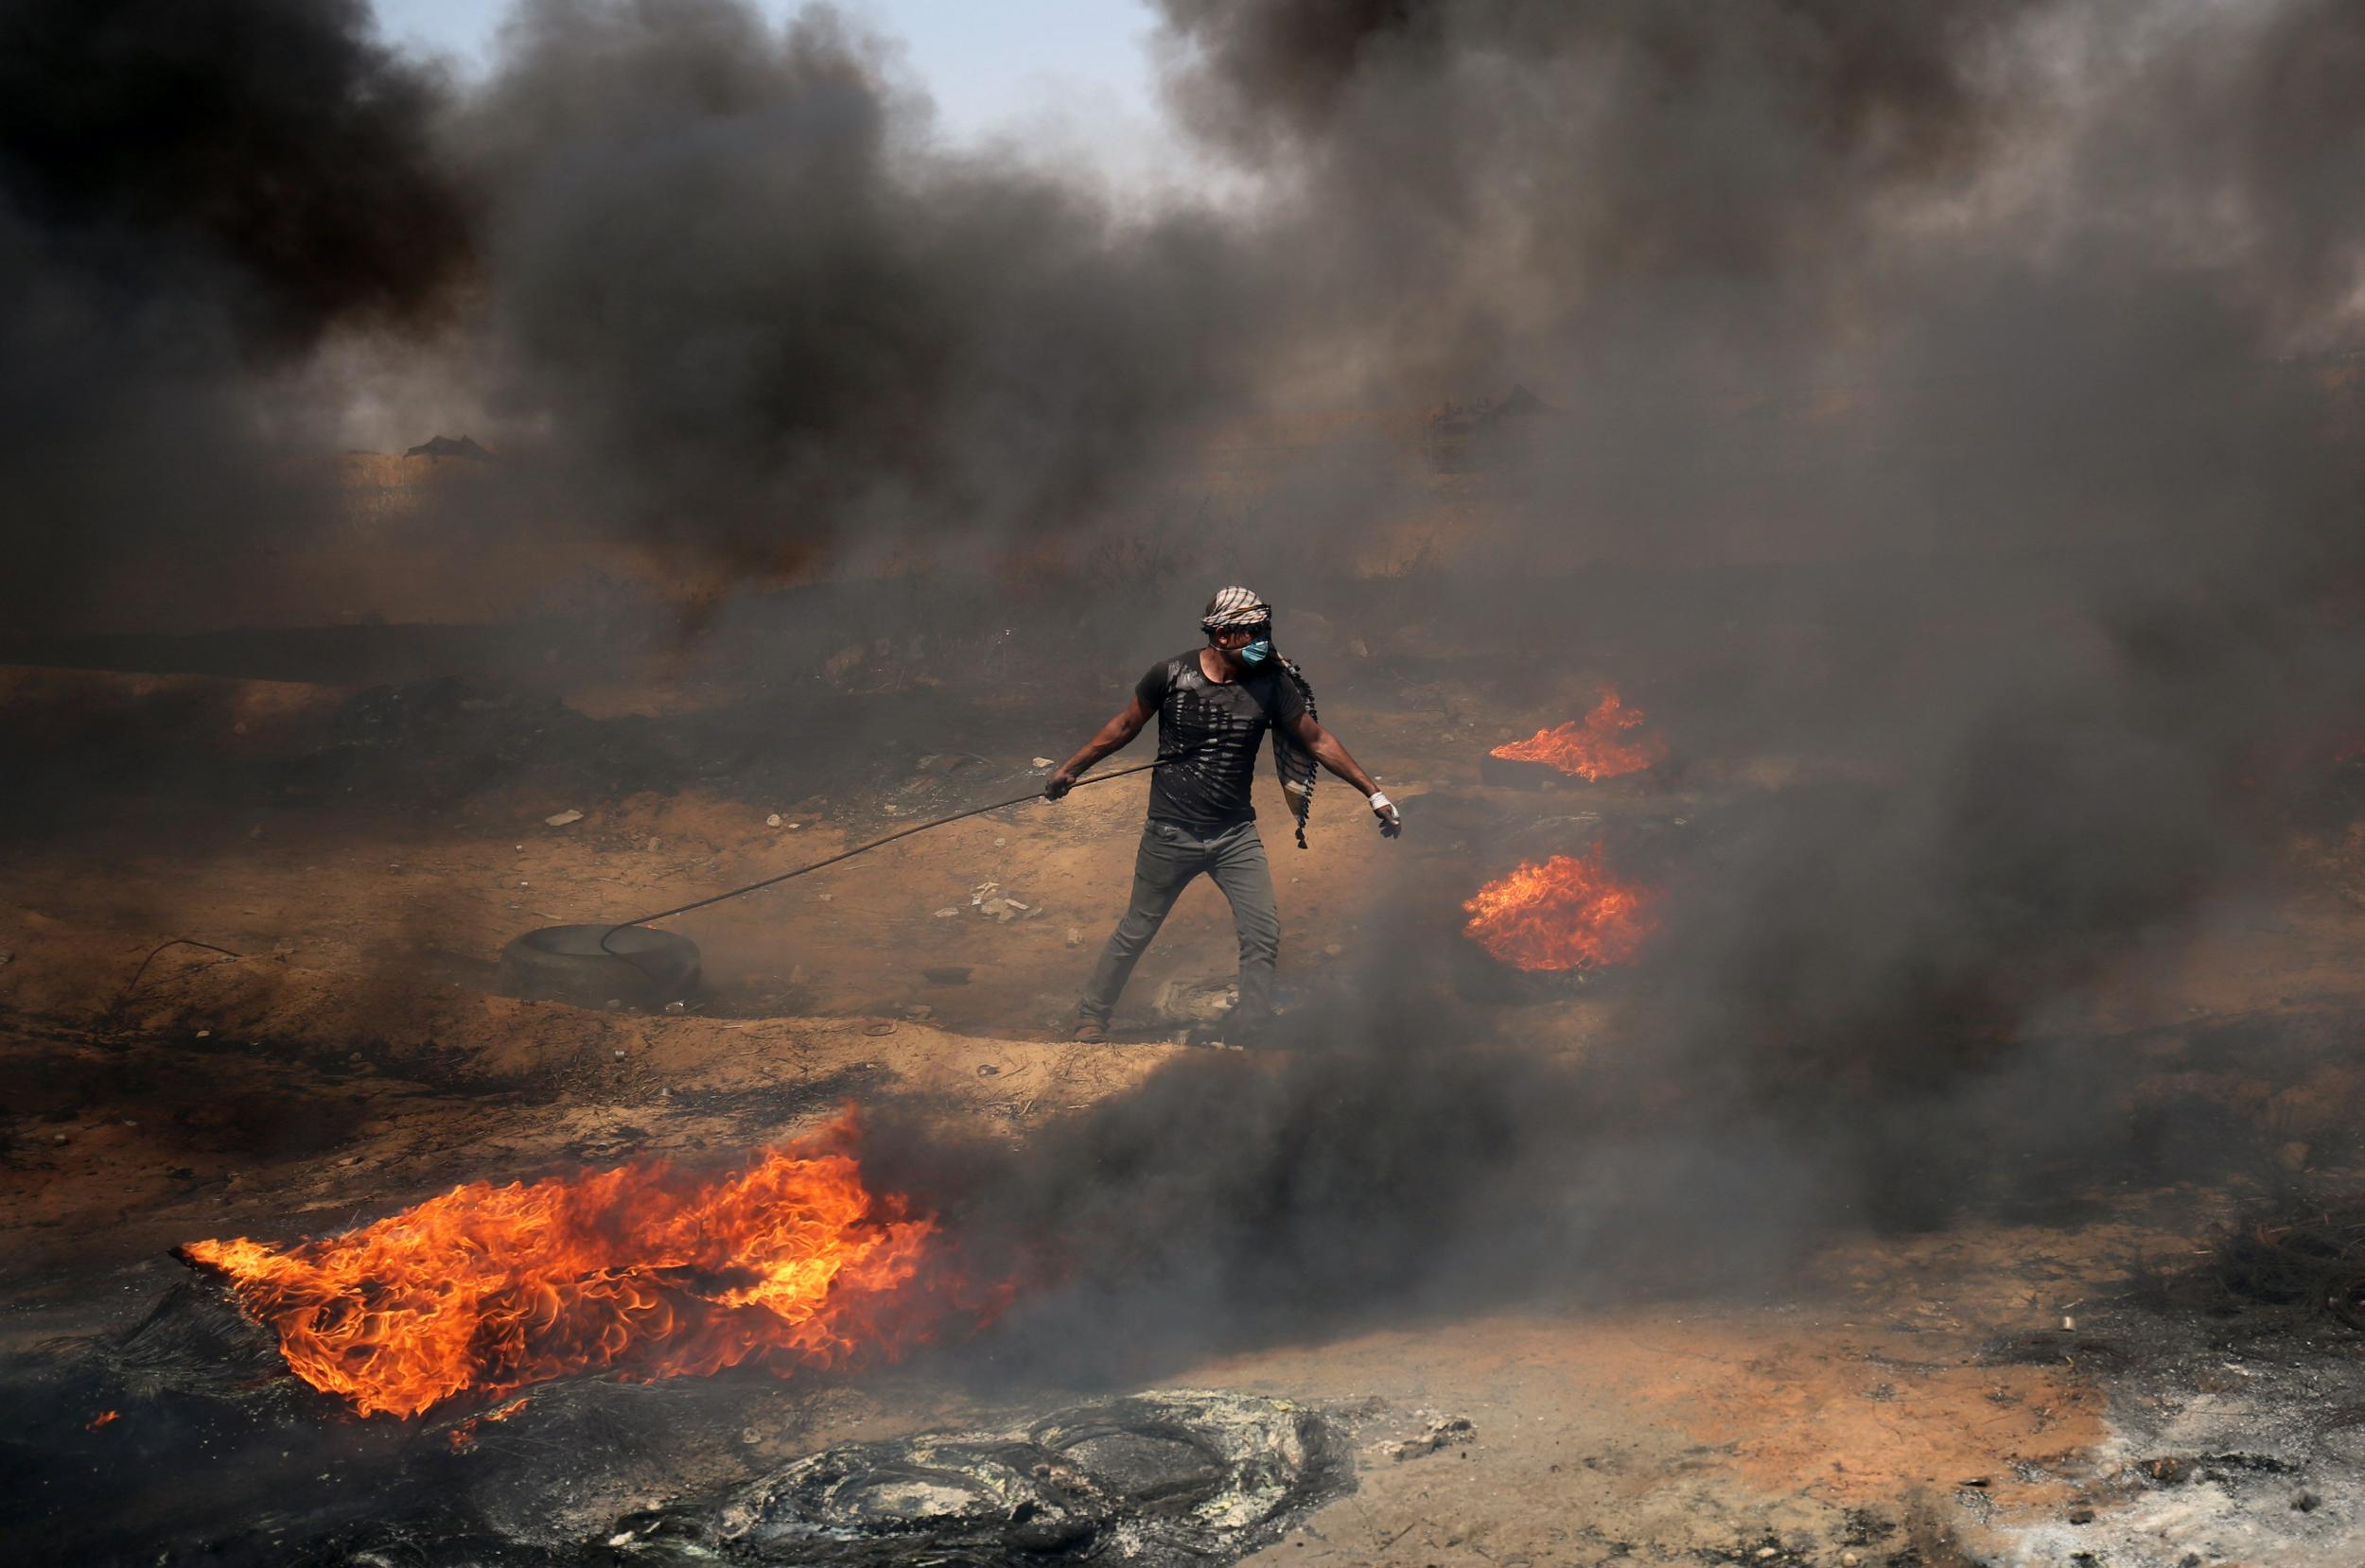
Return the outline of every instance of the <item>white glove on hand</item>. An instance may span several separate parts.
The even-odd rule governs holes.
[[[1402,831],[1401,816],[1397,809],[1382,792],[1375,792],[1369,796],[1369,802],[1384,838],[1396,839]]]

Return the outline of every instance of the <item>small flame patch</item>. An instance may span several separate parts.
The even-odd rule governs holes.
[[[1606,868],[1603,846],[1597,843],[1584,858],[1556,855],[1541,862],[1522,862],[1506,877],[1485,884],[1463,906],[1469,918],[1464,931],[1497,959],[1523,970],[1552,971],[1593,968],[1630,962],[1656,928],[1649,910],[1651,896],[1647,889],[1617,880]]]
[[[1614,687],[1604,686],[1598,706],[1583,719],[1540,731],[1529,740],[1496,747],[1490,755],[1500,758],[1545,763],[1571,776],[1592,781],[1636,774],[1659,764],[1668,754],[1664,741],[1656,736],[1633,736],[1645,721],[1644,711],[1624,706]]]

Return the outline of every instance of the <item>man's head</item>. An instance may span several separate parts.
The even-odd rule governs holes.
[[[1235,585],[1220,589],[1209,601],[1200,622],[1211,645],[1237,669],[1253,669],[1270,655],[1271,608],[1250,588]]]

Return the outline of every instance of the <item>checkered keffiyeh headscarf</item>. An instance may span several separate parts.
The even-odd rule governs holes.
[[[1301,849],[1307,847],[1305,834],[1317,768],[1315,758],[1295,737],[1276,726],[1272,732],[1276,770],[1295,822],[1295,841]],[[1200,622],[1207,633],[1242,628],[1270,628],[1273,617],[1270,607],[1256,592],[1242,585],[1222,587],[1210,601]],[[1298,665],[1277,652],[1273,656],[1284,677],[1294,683],[1310,716],[1315,712],[1314,694]]]
[[[1253,590],[1243,586],[1235,585],[1222,588],[1210,600],[1200,624],[1208,633],[1270,623],[1271,619],[1270,606]]]

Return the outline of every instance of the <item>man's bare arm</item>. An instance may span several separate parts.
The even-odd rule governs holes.
[[[1379,787],[1338,740],[1309,714],[1301,714],[1293,723],[1293,734],[1326,770],[1352,785],[1367,796],[1379,793]]]
[[[1059,799],[1096,762],[1132,741],[1155,712],[1136,692],[1127,707],[1112,717],[1086,744],[1049,776],[1043,792],[1048,798]]]
[[[1345,749],[1310,713],[1300,715],[1292,723],[1292,732],[1324,768],[1366,794],[1385,836],[1394,838],[1401,830],[1401,815],[1365,771]]]

